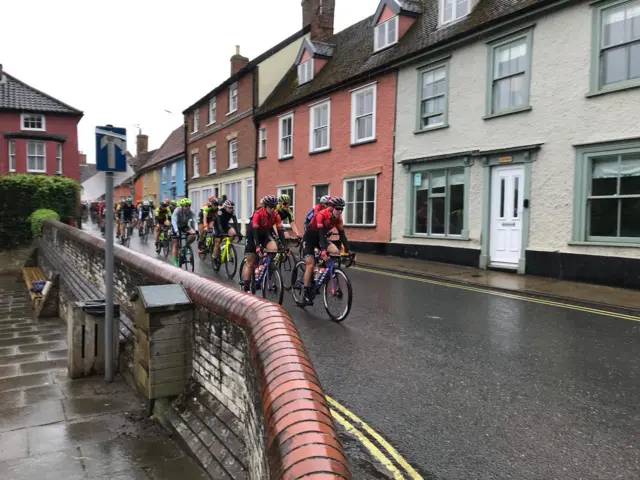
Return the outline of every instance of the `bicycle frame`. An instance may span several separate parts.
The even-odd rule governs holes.
[[[224,263],[228,261],[229,254],[228,256],[229,247],[231,244],[231,237],[227,236],[226,237],[224,242],[224,246],[221,245],[222,253],[220,262],[224,264]]]

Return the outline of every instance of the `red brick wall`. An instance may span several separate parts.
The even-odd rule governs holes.
[[[46,120],[46,134],[67,135],[67,139],[63,144],[63,165],[62,172],[64,176],[79,181],[80,175],[77,127],[79,121],[79,117],[55,116],[50,114],[45,116]],[[9,132],[21,132],[20,113],[6,112],[0,114],[0,175],[7,174],[9,169],[8,148],[8,141],[2,134]],[[27,173],[27,139],[15,139],[16,153],[16,173]],[[57,142],[46,139],[46,174],[51,176],[56,175],[57,167]]]
[[[347,237],[355,241],[370,242],[386,242],[390,241],[393,161],[393,148],[395,113],[396,72],[373,79],[377,82],[376,142],[351,147],[351,90],[364,85],[352,85],[345,89],[305,103],[294,108],[294,142],[292,159],[280,161],[278,157],[278,118],[274,116],[262,121],[260,127],[267,127],[267,158],[258,160],[258,198],[268,194],[276,194],[278,186],[295,185],[296,221],[300,225],[313,204],[313,184],[330,183],[330,195],[344,196],[343,187],[344,175],[367,174],[379,169],[377,182],[375,227],[346,227]],[[330,141],[331,151],[309,155],[310,104],[331,98]]]

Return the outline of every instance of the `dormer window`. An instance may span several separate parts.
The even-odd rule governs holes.
[[[298,65],[298,72],[299,86],[312,80],[314,71],[313,58],[312,58]]]
[[[382,23],[376,25],[374,35],[374,43],[376,52],[398,42],[398,17],[397,15]]]
[[[465,16],[469,13],[469,0],[440,0],[441,24],[446,24],[457,20]]]

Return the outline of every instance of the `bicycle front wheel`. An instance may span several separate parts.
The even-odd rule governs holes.
[[[235,248],[233,244],[229,243],[226,253],[226,257],[225,268],[227,275],[229,279],[233,279],[236,273],[237,269],[237,254]]]
[[[263,298],[270,300],[281,305],[283,301],[284,292],[282,280],[279,269],[272,269],[274,270],[264,275],[262,288]]]
[[[341,269],[334,270],[333,278],[326,278],[323,288],[323,297],[325,309],[332,320],[339,323],[346,319],[350,312],[352,304],[352,288],[350,280]]]
[[[286,256],[284,260],[280,264],[281,276],[283,280],[283,286],[285,290],[290,291],[292,287],[292,274],[294,269],[295,263],[295,259],[290,256]]]
[[[304,261],[300,261],[296,263],[296,264],[291,273],[291,290],[294,301],[298,307],[304,308],[306,304],[304,300],[304,274],[306,269],[306,265]]]
[[[169,241],[165,239],[163,242],[162,247],[163,252],[165,259],[167,259],[169,254],[170,249],[170,245]]]

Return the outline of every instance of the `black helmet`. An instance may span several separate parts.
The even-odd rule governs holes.
[[[159,208],[165,209],[167,207],[167,203],[163,201],[161,201],[159,206],[161,207]]]
[[[332,197],[330,201],[329,200],[329,204],[331,207],[344,208],[345,206],[345,200],[341,197]]]
[[[276,197],[273,195],[268,195],[263,198],[263,203],[264,207],[271,207],[275,208],[276,207],[278,202]]]
[[[230,200],[225,200],[222,206],[224,207],[222,208],[234,208],[234,203]]]

